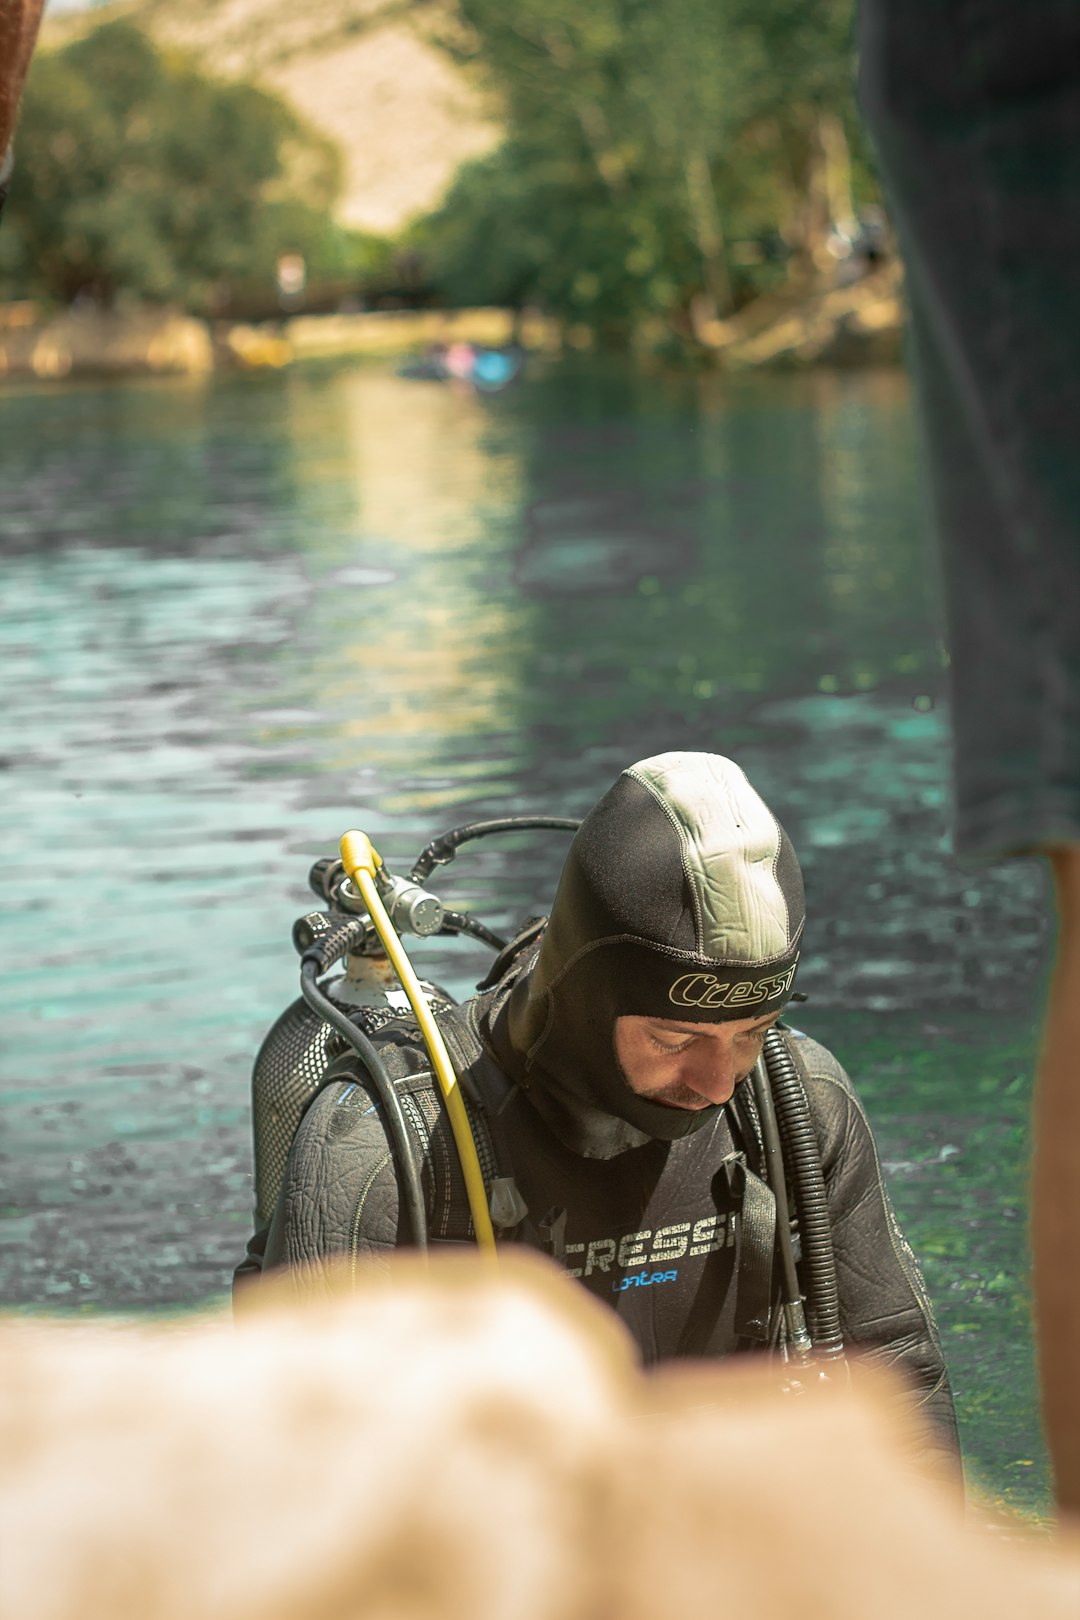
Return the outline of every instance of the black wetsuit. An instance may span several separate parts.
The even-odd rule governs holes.
[[[649,1141],[605,1160],[586,1159],[563,1145],[536,1112],[525,1093],[506,1079],[479,1043],[486,998],[481,997],[439,1018],[456,1059],[474,1055],[460,1075],[475,1118],[480,1099],[500,1174],[511,1176],[528,1210],[513,1239],[546,1251],[621,1318],[648,1364],[680,1356],[720,1356],[769,1345],[780,1319],[774,1298],[767,1330],[749,1338],[737,1318],[743,1239],[741,1214],[745,1168],[756,1156],[738,1104],[717,1111],[707,1127],[673,1142]],[[945,1365],[922,1279],[892,1210],[867,1118],[842,1068],[824,1047],[792,1029],[784,1036],[802,1074],[821,1155],[829,1202],[844,1341],[904,1374],[947,1451],[956,1447],[955,1421]],[[330,1256],[384,1257],[408,1241],[393,1156],[378,1106],[355,1056],[339,1059],[300,1126],[262,1262],[264,1268],[291,1267],[300,1279]],[[425,1182],[432,1241],[463,1241],[471,1229],[466,1208],[447,1167],[454,1147],[435,1098],[427,1056],[414,1025],[388,1025],[379,1047],[413,1120],[436,1121]]]

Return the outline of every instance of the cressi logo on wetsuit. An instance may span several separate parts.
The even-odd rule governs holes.
[[[714,1008],[750,1007],[760,1002],[771,1002],[786,995],[795,975],[798,961],[797,956],[794,963],[783,975],[771,975],[755,980],[721,980],[711,973],[697,972],[680,976],[671,986],[667,996],[674,1006]]]
[[[699,1258],[734,1245],[736,1212],[729,1211],[705,1216],[693,1222],[683,1221],[655,1229],[638,1230],[615,1237],[600,1237],[565,1245],[564,1256],[568,1276],[575,1278],[588,1278],[598,1273],[624,1273],[612,1279],[611,1290],[617,1293],[633,1288],[676,1281],[680,1271],[671,1264],[686,1257]],[[581,1257],[581,1264],[576,1266],[571,1262]],[[645,1267],[660,1268],[648,1272]]]

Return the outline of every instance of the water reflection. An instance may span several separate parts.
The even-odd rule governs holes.
[[[265,927],[300,881],[294,851],[331,846],[345,823],[361,819],[405,859],[442,823],[505,806],[579,814],[625,760],[674,745],[718,747],[742,758],[793,824],[821,927],[810,936],[822,980],[838,996],[976,1000],[992,967],[1008,982],[1014,957],[981,953],[961,902],[970,883],[946,856],[945,734],[933,700],[941,675],[912,485],[910,428],[903,382],[894,375],[721,380],[558,369],[495,401],[349,367],[191,388],[157,384],[3,396],[3,457],[28,469],[0,485],[8,553],[3,633],[12,671],[0,750],[13,763],[12,902],[59,916],[78,951],[82,927],[104,1002],[117,938],[147,939],[145,966],[208,987],[193,929],[179,970],[155,938],[144,880],[151,871],[172,908],[171,947],[197,913],[239,905],[238,936],[273,958],[282,929]],[[560,854],[555,847],[477,857],[461,881],[505,925],[551,890]],[[1039,948],[1037,885],[1015,866],[992,875],[985,897],[1020,959]],[[55,892],[35,894],[41,845],[89,852],[77,921]],[[450,959],[434,964],[462,986],[469,971]]]
[[[484,444],[488,416],[478,396],[412,384],[391,375],[344,374],[330,396],[302,386],[292,390],[290,426],[302,482],[347,481],[351,492],[348,526],[333,546],[326,535],[307,553],[318,593],[305,631],[311,654],[309,689],[313,711],[338,716],[339,745],[326,762],[339,768],[373,753],[398,757],[410,745],[424,769],[473,751],[475,740],[517,731],[522,649],[533,636],[529,607],[514,593],[505,561],[506,537],[520,506],[520,467],[512,447],[495,456]],[[323,449],[317,460],[309,459],[314,414]]]
[[[892,375],[725,381],[559,370],[493,402],[360,368],[197,387],[133,386],[4,396],[2,455],[29,471],[2,481],[8,555],[3,633],[12,669],[0,748],[15,765],[13,868],[33,872],[39,845],[89,847],[99,937],[121,910],[137,939],[149,909],[139,884],[150,869],[166,887],[193,868],[221,879],[183,894],[182,914],[234,903],[257,865],[267,885],[243,899],[243,921],[266,918],[280,873],[295,891],[294,850],[333,842],[344,823],[361,817],[404,858],[445,822],[503,805],[579,813],[625,760],[677,744],[734,751],[762,780],[799,835],[822,928],[813,949],[834,994],[977,998],[991,968],[952,914],[969,884],[946,855],[945,734],[933,702],[941,676],[911,478],[910,429],[902,380]],[[476,857],[476,890],[506,923],[549,891],[560,856],[554,846],[532,855]],[[988,893],[1019,958],[1038,947],[1036,886],[1013,867],[992,877]],[[236,850],[234,829],[261,828],[263,844]],[[206,983],[193,950],[180,972]],[[904,980],[880,965],[906,958]],[[992,958],[1007,981],[1013,959]]]
[[[647,398],[646,385],[615,389],[596,377],[569,402],[553,381],[551,407],[526,444],[529,504],[515,572],[523,590],[542,605],[527,688],[537,698],[529,712],[546,731],[557,714],[573,750],[629,725],[641,711],[664,713],[675,728],[744,710],[747,694],[814,689],[863,691],[903,673],[934,687],[939,674],[911,487],[910,429],[895,380],[806,378],[729,383],[670,381]],[[560,412],[569,405],[578,420],[570,430]]]

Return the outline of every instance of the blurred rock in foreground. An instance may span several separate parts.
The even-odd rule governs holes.
[[[497,1273],[471,1254],[366,1271],[349,1294],[297,1304],[271,1286],[235,1328],[225,1319],[149,1324],[11,1319],[0,1330],[5,1375],[0,1393],[0,1612],[28,1620],[361,1620],[707,1620],[712,1614],[821,1620],[1016,1620],[1073,1620],[1080,1609],[1080,1545],[966,1524],[956,1493],[912,1464],[921,1438],[882,1374],[800,1395],[778,1393],[775,1371],[748,1364],[639,1374],[617,1320],[536,1257],[510,1257]]]

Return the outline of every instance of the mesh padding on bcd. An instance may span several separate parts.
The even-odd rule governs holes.
[[[400,1093],[403,1108],[410,1125],[418,1136],[422,1155],[422,1182],[431,1238],[462,1242],[474,1240],[475,1234],[463,1172],[448,1115],[434,1080],[431,1087]],[[481,1112],[464,1099],[483,1179],[487,1189],[499,1173],[488,1128]]]
[[[260,1226],[270,1221],[276,1204],[291,1144],[304,1110],[319,1085],[334,1052],[327,1053],[328,1040],[336,1039],[334,1032],[301,998],[287,1008],[269,1031],[257,1055],[252,1078],[252,1098],[255,1174],[256,1222]]]
[[[303,1113],[319,1087],[331,1062],[346,1048],[344,1040],[301,998],[290,1005],[270,1029],[257,1055],[252,1075],[252,1103],[257,1227],[270,1223],[276,1205],[292,1142]],[[432,1089],[400,1094],[410,1124],[419,1136],[423,1162],[423,1184],[433,1235],[463,1242],[474,1236],[465,1187],[449,1123],[433,1080]],[[392,1024],[403,1024],[402,1013],[387,1006],[341,1007],[371,1039]],[[487,1128],[471,1106],[467,1106],[486,1183],[498,1174]],[[452,999],[439,986],[420,981],[430,1004],[437,1013],[453,1005]]]

